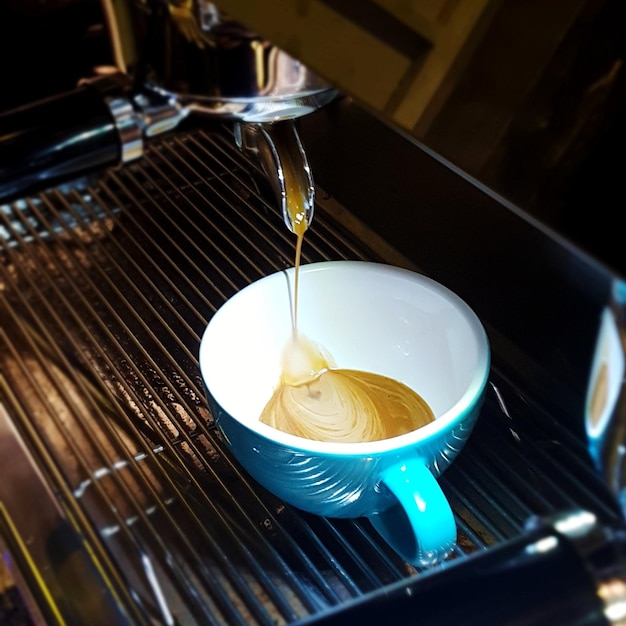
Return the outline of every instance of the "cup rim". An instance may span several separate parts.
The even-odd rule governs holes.
[[[213,392],[206,378],[206,369],[203,365],[207,354],[207,346],[211,331],[211,323],[220,313],[226,304],[238,298],[243,291],[286,272],[291,276],[295,270],[293,266],[264,276],[251,283],[233,295],[213,315],[202,334],[199,351],[199,364],[206,391],[225,414],[242,427],[268,440],[293,449],[308,453],[349,456],[377,455],[415,445],[443,431],[447,431],[463,420],[480,399],[487,384],[490,371],[491,352],[487,335],[483,325],[475,312],[460,296],[444,285],[435,280],[416,271],[388,264],[371,261],[348,260],[314,262],[301,265],[300,272],[304,273],[328,270],[340,266],[347,269],[351,266],[367,267],[368,270],[393,273],[404,276],[408,276],[413,280],[417,279],[435,289],[460,310],[480,343],[479,360],[470,383],[456,403],[433,421],[410,432],[390,438],[380,440],[352,443],[331,442],[314,440],[296,436],[272,427],[259,421],[253,426],[231,414]]]

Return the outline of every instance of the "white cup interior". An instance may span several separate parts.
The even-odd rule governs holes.
[[[419,274],[387,265],[354,261],[311,263],[300,268],[297,330],[332,354],[337,367],[370,371],[396,379],[412,388],[428,402],[438,419],[450,420],[473,403],[483,387],[488,372],[489,350],[484,330],[473,311],[455,294],[443,286]],[[257,421],[279,380],[280,354],[292,331],[291,320],[294,274],[291,269],[261,279],[240,291],[215,313],[204,333],[200,350],[200,365],[207,388],[223,409],[236,419],[262,432],[270,428]]]

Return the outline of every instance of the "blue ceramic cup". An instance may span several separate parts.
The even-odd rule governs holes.
[[[347,518],[367,517],[377,531],[407,562],[421,567],[444,561],[458,539],[452,510],[437,480],[462,449],[471,432],[483,401],[490,365],[490,348],[484,328],[470,307],[446,287],[418,273],[383,264],[357,261],[336,261],[307,264],[300,268],[297,330],[332,354],[337,367],[377,373],[400,381],[421,395],[432,409],[437,419],[411,432],[388,439],[358,443],[332,443],[301,438],[264,425],[258,419],[280,378],[281,352],[291,335],[294,288],[294,268],[263,277],[237,293],[213,315],[201,339],[199,361],[211,412],[234,456],[254,479],[285,502],[320,516]]]

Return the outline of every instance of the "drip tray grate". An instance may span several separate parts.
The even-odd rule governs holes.
[[[55,190],[0,208],[0,289],[5,304],[0,311],[0,397],[5,411],[48,484],[56,507],[86,545],[124,619],[134,623],[197,624],[289,624],[423,574],[394,555],[365,520],[331,520],[305,514],[284,505],[253,482],[229,455],[206,407],[197,361],[200,337],[213,312],[239,289],[262,276],[293,265],[294,241],[283,225],[262,174],[235,149],[230,134],[222,130],[174,134],[154,143],[141,161],[68,190]],[[568,439],[554,422],[493,372],[488,399],[469,444],[441,481],[455,512],[461,539],[451,559],[463,559],[520,535],[528,518],[580,506],[610,517],[611,501],[577,443]],[[389,260],[326,212],[321,200],[303,249],[303,263],[336,259]],[[58,574],[41,556],[35,567]],[[1,459],[2,474],[10,477],[12,468]],[[19,506],[12,513],[19,527]]]

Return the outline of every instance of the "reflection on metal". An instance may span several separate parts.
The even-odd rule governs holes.
[[[337,94],[335,88],[303,64],[269,41],[252,32],[217,9],[214,4],[205,0],[172,0],[168,2],[128,0],[115,2],[104,0],[103,5],[105,11],[117,67],[120,71],[132,73],[147,95],[151,93],[174,97],[181,109],[196,114],[262,123],[296,118],[310,113],[330,102]]]
[[[624,388],[626,368],[626,284],[615,278],[609,296],[609,302],[601,315],[595,350],[591,366],[585,406],[585,424],[590,453],[625,514],[626,514],[626,396]]]
[[[598,594],[604,604],[604,614],[608,621],[613,626],[622,626],[626,625],[626,581],[621,578],[614,577],[602,583],[598,590]]]

